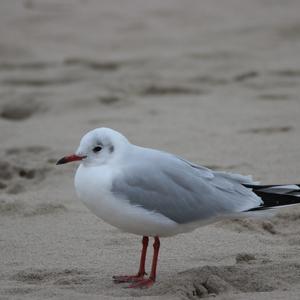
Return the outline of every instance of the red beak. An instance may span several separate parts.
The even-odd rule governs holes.
[[[67,163],[74,161],[79,161],[87,157],[85,156],[79,156],[75,154],[71,154],[73,155],[66,156],[62,158],[57,161],[56,165],[59,165]]]

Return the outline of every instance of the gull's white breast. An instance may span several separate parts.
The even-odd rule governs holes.
[[[139,235],[152,236],[170,236],[185,231],[179,224],[168,218],[158,213],[152,212],[140,207],[132,205],[124,198],[119,198],[111,192],[112,181],[116,172],[113,168],[106,165],[100,166],[84,166],[82,163],[77,170],[75,177],[75,187],[78,196],[83,202],[93,213],[106,222],[124,231]]]

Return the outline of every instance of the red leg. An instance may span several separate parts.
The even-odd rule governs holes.
[[[132,282],[136,282],[142,280],[143,280],[145,274],[146,274],[145,270],[145,266],[146,256],[149,238],[146,236],[144,236],[142,240],[142,246],[143,244],[140,260],[140,264],[138,273],[135,275],[114,276],[113,277],[114,282],[117,283]]]
[[[158,258],[159,253],[160,243],[159,237],[155,237],[155,240],[153,246],[154,249],[153,256],[151,271],[149,278],[140,280],[136,283],[128,287],[131,288],[146,288],[151,287],[154,283],[156,279],[156,273]]]

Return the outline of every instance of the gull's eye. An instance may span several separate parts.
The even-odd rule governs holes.
[[[96,153],[100,151],[101,151],[102,147],[98,146],[97,146],[93,148],[93,152]]]

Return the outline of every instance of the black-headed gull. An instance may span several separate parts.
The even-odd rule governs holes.
[[[84,135],[76,152],[59,160],[56,164],[62,164],[74,161],[82,161],[75,175],[75,186],[78,196],[91,211],[106,222],[124,231],[143,236],[142,245],[142,251],[138,273],[131,276],[113,276],[115,283],[131,282],[131,287],[150,287],[156,280],[156,269],[160,244],[159,237],[166,237],[190,231],[198,227],[223,218],[241,215],[246,212],[284,205],[300,203],[299,193],[300,189],[298,185],[286,185],[264,186],[254,183],[249,176],[214,171],[192,163],[175,155],[158,150],[140,147],[132,144],[120,133],[108,128],[97,128]],[[149,236],[154,237],[154,249],[151,272],[149,277],[145,278],[145,262]]]

